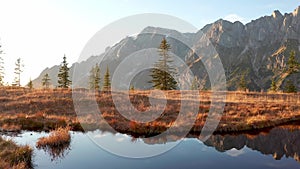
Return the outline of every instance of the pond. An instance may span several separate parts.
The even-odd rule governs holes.
[[[34,148],[34,154],[33,158],[34,168],[40,169],[45,168],[49,169],[82,168],[103,168],[107,169],[118,168],[128,169],[137,168],[147,168],[163,169],[170,168],[174,169],[187,168],[241,168],[245,169],[260,168],[266,169],[271,168],[300,168],[300,127],[294,126],[286,126],[282,127],[277,127],[270,130],[256,133],[239,134],[215,135],[211,136],[207,141],[203,142],[191,136],[182,140],[178,139],[174,136],[172,140],[166,141],[157,141],[149,139],[135,139],[127,135],[121,134],[114,134],[106,132],[97,131],[84,133],[78,132],[71,132],[72,141],[63,151],[59,151],[54,154],[46,150]],[[155,146],[161,148],[174,144],[179,143],[167,152],[154,157],[136,159],[123,157],[115,155],[103,149],[90,139],[91,136],[96,136],[106,141],[115,140],[125,147],[128,145],[127,151],[131,151],[131,146],[146,146],[151,148]],[[44,132],[35,132],[25,131],[15,136],[5,136],[11,138],[19,144],[28,144],[35,148],[37,139],[48,134]]]

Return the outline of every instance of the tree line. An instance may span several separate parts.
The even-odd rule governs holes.
[[[70,67],[68,67],[68,63],[66,59],[66,57],[65,55],[59,69],[58,76],[57,74],[58,79],[57,83],[58,83],[57,87],[60,88],[68,88],[71,86],[72,82],[70,79],[69,70],[70,72]],[[89,89],[94,90],[100,90],[101,88],[100,83],[101,85],[101,79],[100,68],[99,64],[96,64],[96,65],[92,67],[89,73],[89,81],[88,85]],[[108,66],[104,75],[103,82],[102,90],[110,90],[111,85],[110,78],[110,74]],[[43,76],[42,81],[42,86],[46,89],[48,89],[50,87],[51,83],[50,81],[51,81],[50,77],[48,73],[47,73]]]
[[[68,88],[71,86],[72,82],[70,79],[70,67],[68,67],[68,63],[66,59],[66,57],[65,55],[59,69],[58,76],[57,74],[58,79],[57,83],[58,83],[57,87],[60,88]],[[101,88],[100,83],[101,85],[101,79],[100,68],[99,64],[96,64],[96,65],[92,67],[89,73],[89,81],[88,85],[89,89],[94,90],[100,90]],[[104,75],[103,82],[102,90],[110,90],[111,85],[110,78],[110,74],[108,66]],[[48,73],[47,73],[43,76],[42,81],[42,86],[47,89],[50,87],[50,77]]]

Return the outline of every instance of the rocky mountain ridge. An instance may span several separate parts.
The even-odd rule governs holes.
[[[250,22],[245,25],[238,21],[233,23],[221,19],[205,26],[196,33],[181,33],[175,30],[153,27],[148,27],[135,37],[126,37],[112,47],[106,49],[104,53],[98,56],[93,56],[84,62],[72,64],[71,73],[76,66],[76,72],[80,72],[80,74],[76,73],[76,77],[73,78],[73,85],[80,87],[87,87],[88,75],[90,68],[101,61],[102,74],[108,65],[112,74],[122,60],[127,56],[142,49],[153,48],[157,48],[162,38],[166,37],[172,48],[171,52],[176,54],[190,66],[194,74],[200,78],[207,78],[205,68],[203,63],[199,62],[199,57],[190,51],[197,51],[201,53],[208,53],[210,52],[202,41],[204,37],[208,39],[221,59],[225,72],[228,90],[235,90],[240,79],[243,73],[247,82],[247,87],[251,90],[266,90],[270,87],[271,79],[279,79],[284,76],[276,71],[276,66],[281,65],[280,69],[285,69],[290,51],[296,50],[296,59],[300,61],[300,5],[291,13],[281,14],[277,9],[269,16],[264,16]],[[58,66],[45,69],[38,78],[34,80],[35,86],[40,86],[42,77],[46,72],[53,76],[58,70]],[[285,77],[293,80],[300,90],[299,73],[292,76]],[[143,81],[150,80],[145,78],[147,71],[140,75]],[[57,78],[52,76],[52,84],[56,87]],[[280,87],[283,90],[286,80],[285,79]],[[150,87],[143,84],[145,88]],[[209,86],[209,82],[207,82],[206,86]]]

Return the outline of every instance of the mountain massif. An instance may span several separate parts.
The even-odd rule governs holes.
[[[200,56],[196,56],[192,51],[202,51],[199,53],[207,53],[207,48],[201,40],[204,36],[208,39],[218,55],[223,65],[227,83],[227,90],[233,90],[237,89],[237,84],[240,82],[242,75],[245,80],[249,89],[258,91],[270,89],[272,79],[276,82],[279,88],[283,90],[287,79],[292,80],[299,90],[300,88],[300,73],[295,73],[289,76],[285,72],[287,66],[287,62],[291,51],[295,51],[297,60],[300,61],[300,6],[291,13],[282,14],[277,10],[273,12],[271,16],[264,16],[245,24],[238,21],[233,23],[221,19],[205,26],[197,32],[193,33],[183,33],[173,30],[156,27],[147,27],[139,34],[134,37],[126,37],[112,47],[107,48],[105,52],[96,56],[92,56],[85,61],[73,64],[70,70],[72,78],[72,73],[76,66],[76,77],[73,78],[73,85],[77,87],[88,87],[88,75],[91,68],[97,63],[101,62],[100,66],[102,77],[108,65],[112,74],[124,58],[133,53],[149,48],[158,48],[163,37],[165,36],[171,47],[171,52],[180,57],[191,69],[195,75],[201,79],[206,81],[205,86],[209,88],[209,81],[205,70],[204,63],[199,62]],[[54,66],[44,70],[37,79],[33,81],[36,86],[40,86],[43,77],[47,72],[51,77],[53,86],[57,86],[57,74],[59,66]],[[137,88],[148,88],[152,86],[146,83],[149,81],[149,72],[145,71],[139,74],[137,78],[139,82],[134,82]],[[135,62],[130,65],[134,68]]]

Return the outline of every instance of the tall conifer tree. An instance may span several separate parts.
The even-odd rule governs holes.
[[[69,78],[69,69],[68,64],[66,60],[66,56],[64,54],[63,61],[59,69],[58,78],[58,87],[61,88],[69,88],[69,87],[71,84],[71,80]]]
[[[173,76],[175,76],[177,75],[174,67],[172,67],[172,63],[173,61],[170,55],[169,56],[169,51],[171,48],[166,39],[164,38],[163,38],[159,47],[159,55],[161,56],[157,63],[155,63],[154,67],[151,71],[151,75],[152,79],[151,81],[152,85],[153,88],[161,90],[173,90],[177,88],[177,83]]]

